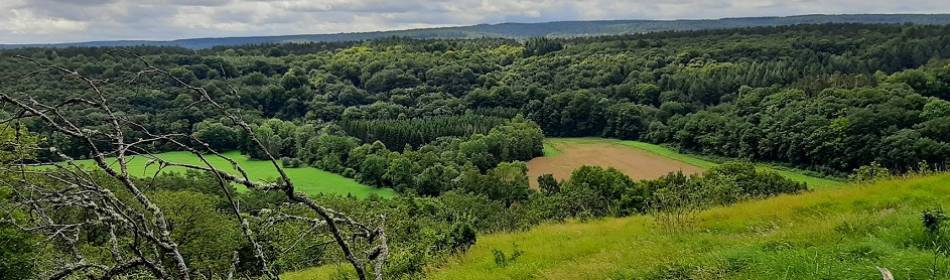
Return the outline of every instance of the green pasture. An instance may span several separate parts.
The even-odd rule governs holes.
[[[284,168],[285,172],[293,181],[298,191],[310,194],[320,194],[351,195],[355,197],[364,198],[374,194],[383,197],[392,197],[396,193],[390,188],[376,188],[362,184],[350,178],[312,167],[300,167],[298,168]],[[271,162],[260,160],[251,160],[236,151],[223,153],[223,155],[234,160],[247,172],[250,179],[257,181],[273,180],[279,176]],[[144,177],[153,175],[158,168],[157,164],[148,165],[149,159],[139,156],[133,156],[128,165],[131,175]],[[197,165],[203,165],[198,156],[188,152],[166,152],[155,155],[166,161]],[[205,157],[216,167],[236,175],[239,175],[227,160],[209,155]],[[161,172],[183,172],[186,168],[178,167],[167,167]],[[90,160],[82,160],[78,162],[83,165],[90,165],[95,164]],[[114,159],[110,162],[115,163]]]

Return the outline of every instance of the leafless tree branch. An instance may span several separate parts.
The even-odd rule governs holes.
[[[252,191],[278,192],[284,195],[289,202],[304,206],[319,218],[281,214],[268,222],[296,220],[311,223],[311,230],[326,230],[360,279],[368,279],[366,263],[370,263],[375,279],[383,279],[383,266],[390,253],[381,217],[380,226],[370,227],[344,214],[323,206],[304,194],[296,191],[294,183],[277,160],[256,136],[251,126],[229,108],[215,101],[205,88],[192,85],[153,65],[145,58],[139,57],[145,68],[132,76],[126,85],[132,85],[147,75],[160,75],[195,94],[199,102],[208,105],[246,133],[253,144],[261,149],[279,175],[277,182],[269,183],[252,181],[246,171],[235,161],[212,149],[205,143],[187,134],[154,133],[115,110],[100,82],[65,67],[49,64],[23,56],[17,56],[21,60],[62,73],[66,77],[79,79],[91,93],[91,97],[76,97],[54,105],[47,105],[32,99],[0,93],[0,104],[11,106],[18,111],[16,115],[0,123],[6,124],[29,120],[39,121],[58,132],[78,140],[90,150],[90,158],[99,172],[90,172],[90,167],[77,164],[75,160],[53,149],[65,161],[40,168],[18,164],[3,168],[0,172],[16,175],[6,183],[13,186],[20,205],[29,210],[32,226],[24,229],[45,234],[49,238],[59,240],[73,251],[74,260],[49,276],[50,279],[62,279],[79,272],[96,279],[110,279],[143,268],[159,279],[191,279],[193,273],[181,252],[162,209],[147,195],[129,170],[129,162],[134,155],[147,158],[150,164],[158,164],[153,179],[165,168],[174,166],[211,174],[229,204],[229,209],[237,219],[244,239],[253,247],[260,273],[271,280],[280,278],[271,268],[263,248],[234,196],[232,185],[241,185]],[[94,227],[108,230],[108,249],[113,260],[109,264],[93,263],[82,256],[76,248],[79,233]],[[105,113],[107,132],[84,128],[64,112],[84,107],[93,108]],[[171,162],[153,154],[148,146],[157,143],[168,144],[197,156],[201,165]],[[82,221],[69,223],[56,221],[50,213],[62,209],[78,209],[88,214]],[[120,199],[104,181],[107,177],[132,196],[132,201]],[[237,175],[225,171],[211,163],[209,157],[221,158],[231,164]],[[364,242],[372,248],[362,256],[357,255],[354,242]],[[226,278],[234,277],[239,260],[236,251]],[[127,139],[131,132],[145,136],[137,139]],[[104,138],[109,148],[100,148]],[[124,243],[120,235],[128,237]]]

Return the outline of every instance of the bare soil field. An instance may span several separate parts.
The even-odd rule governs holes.
[[[551,174],[559,180],[564,180],[569,178],[572,171],[584,165],[607,167],[612,167],[624,173],[634,179],[654,179],[672,172],[679,171],[689,174],[701,172],[702,168],[679,161],[661,156],[647,151],[612,143],[591,143],[555,142],[549,144],[558,151],[558,155],[534,158],[527,163],[529,180],[532,188],[537,188],[537,177],[543,174]]]

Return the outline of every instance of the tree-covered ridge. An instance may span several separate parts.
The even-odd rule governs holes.
[[[172,46],[195,49],[261,44],[273,44],[303,42],[330,42],[334,43],[367,40],[376,40],[394,37],[400,37],[416,39],[454,39],[501,38],[520,39],[538,37],[577,37],[634,34],[652,32],[718,29],[806,24],[841,23],[950,25],[950,15],[942,14],[855,14],[833,15],[813,14],[781,17],[753,17],[687,20],[606,20],[584,21],[564,21],[533,23],[514,23],[482,24],[467,26],[412,29],[404,30],[326,34],[313,34],[266,36],[210,38],[196,38],[165,41],[132,40],[112,41],[97,41],[74,43],[6,45],[0,43],[0,48],[45,47],[96,47],[151,46]]]
[[[120,226],[119,237],[103,242],[103,225],[73,227],[80,237],[62,242],[80,245],[102,265],[111,265],[107,242],[135,246],[137,230],[155,226],[163,236],[159,243],[181,256],[169,261],[162,252],[149,253],[155,264],[176,263],[184,276],[192,266],[196,277],[214,278],[230,270],[254,277],[267,275],[266,258],[275,272],[355,260],[351,253],[325,245],[348,243],[336,233],[312,230],[337,221],[350,225],[354,240],[365,240],[366,259],[375,262],[383,251],[368,246],[389,241],[389,262],[371,271],[399,277],[421,277],[427,265],[473,244],[477,233],[522,229],[540,223],[568,219],[688,210],[807,190],[806,186],[740,162],[721,165],[698,175],[670,174],[657,180],[635,181],[617,170],[583,166],[562,182],[550,176],[527,178],[525,161],[542,154],[544,136],[598,136],[645,141],[710,155],[780,162],[838,175],[862,166],[855,179],[876,179],[892,170],[929,172],[933,167],[945,168],[950,155],[950,64],[950,26],[828,24],[564,39],[539,38],[521,42],[506,39],[434,40],[392,39],[368,42],[251,46],[194,51],[163,47],[29,49],[6,51],[0,57],[1,116],[5,121],[2,150],[17,159],[0,158],[0,168],[22,170],[22,163],[55,162],[70,158],[103,158],[124,146],[129,155],[186,149],[197,156],[235,149],[253,159],[275,159],[273,168],[311,166],[379,187],[391,187],[401,194],[392,200],[317,196],[315,202],[388,229],[378,231],[327,212],[308,212],[308,197],[294,191],[287,176],[260,182],[259,189],[236,194],[229,183],[254,184],[216,173],[158,174],[151,178],[110,175],[108,167],[80,182],[100,197],[153,211],[150,217],[167,216],[171,226],[142,218],[139,227]],[[62,176],[0,171],[0,209],[16,215],[0,222],[0,238],[26,246],[9,259],[42,258],[40,270],[64,267],[56,260],[73,260],[63,248],[48,248],[10,228],[14,222],[62,225],[84,222],[99,213],[57,200],[41,201],[51,212],[38,213],[21,187],[40,185],[48,196],[76,191]],[[50,215],[52,219],[30,220],[28,213]],[[539,180],[540,192],[529,188],[528,180]],[[130,185],[148,186],[145,191],[128,191]],[[52,118],[36,117],[37,112],[55,112]],[[213,221],[245,228],[205,225]],[[237,261],[219,257],[236,251]],[[181,250],[167,244],[183,240]],[[91,94],[87,84],[98,85]]]
[[[417,119],[477,118],[481,115],[511,118],[519,113],[538,124],[547,136],[604,136],[669,144],[683,149],[726,156],[782,162],[832,173],[845,172],[876,160],[888,168],[905,169],[923,160],[942,165],[948,156],[944,108],[949,91],[950,71],[945,60],[950,56],[950,26],[830,24],[663,33],[593,38],[528,40],[525,44],[499,39],[461,40],[425,40],[393,39],[360,43],[298,44],[213,49],[192,53],[173,48],[98,49],[94,48],[19,50],[9,52],[78,69],[81,73],[105,80],[129,79],[138,68],[128,53],[140,54],[153,63],[168,68],[178,78],[208,88],[211,94],[253,119],[279,118],[302,126],[335,123],[364,141],[403,138],[405,133],[428,133],[417,140],[385,140],[389,149],[399,150],[406,144],[416,146],[442,135],[471,134],[457,131],[375,131],[371,137],[364,130]],[[208,112],[192,107],[193,98],[170,82],[157,79],[146,81],[164,90],[127,89],[116,83],[105,91],[123,106],[123,112],[146,120],[152,131],[207,133],[223,120],[208,119]],[[7,57],[2,62],[3,88],[44,101],[65,100],[76,87],[50,80],[50,74],[35,75],[36,68]],[[66,144],[66,151],[75,157],[85,153]],[[98,116],[91,115],[87,124],[94,127]],[[65,140],[49,134],[50,144]],[[861,123],[876,123],[866,130]],[[45,128],[33,127],[31,131],[44,132]]]

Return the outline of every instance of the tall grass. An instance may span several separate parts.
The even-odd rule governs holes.
[[[743,202],[732,206],[713,208],[699,213],[687,229],[670,232],[657,225],[652,215],[605,219],[581,223],[576,221],[540,226],[526,232],[494,234],[481,237],[467,253],[452,260],[444,268],[433,268],[431,279],[881,279],[877,266],[889,269],[897,279],[950,279],[950,257],[934,253],[921,219],[924,210],[950,204],[950,174],[945,173],[926,177],[902,178],[870,184],[820,190],[798,195],[786,195],[764,200]],[[510,251],[513,243],[525,252],[517,260],[502,267],[493,262],[492,250]]]

